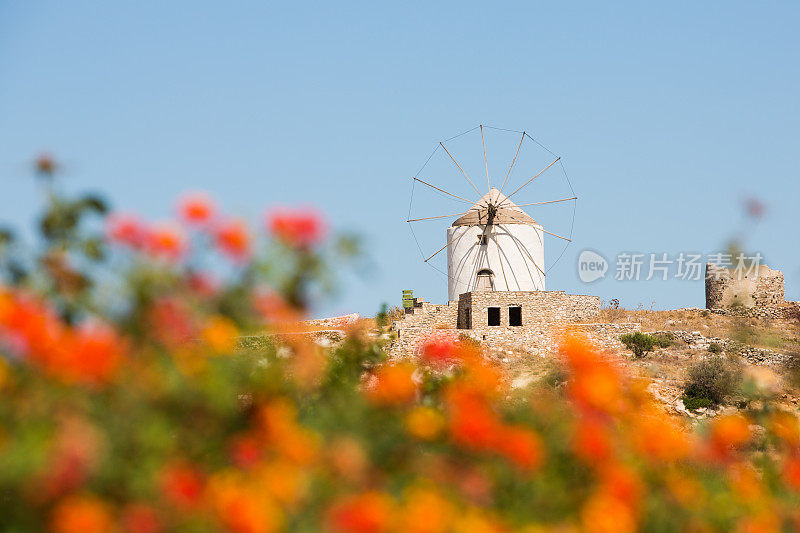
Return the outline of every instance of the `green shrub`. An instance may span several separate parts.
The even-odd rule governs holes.
[[[674,339],[670,333],[663,333],[665,334],[651,335],[654,339],[655,345],[660,348],[667,348],[671,346],[675,343]]]
[[[738,368],[727,362],[724,358],[715,356],[701,361],[689,369],[688,378],[685,384],[683,398],[684,404],[688,406],[687,402],[693,403],[708,401],[710,406],[723,403],[726,398],[735,391],[741,380],[741,374]]]
[[[710,407],[714,404],[710,399],[706,398],[700,398],[683,395],[682,400],[686,409],[690,410],[694,410],[702,408],[706,408]]]
[[[634,333],[626,334],[620,336],[620,340],[628,349],[632,351],[635,357],[642,357],[647,353],[653,350],[657,343],[656,337],[638,332]]]
[[[719,354],[723,352],[723,348],[721,344],[714,342],[712,342],[708,347],[708,351],[713,354]]]

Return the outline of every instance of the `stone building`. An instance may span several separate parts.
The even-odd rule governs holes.
[[[600,312],[600,297],[568,294],[562,291],[475,291],[461,294],[458,301],[458,317],[456,326],[460,329],[483,329],[495,327],[512,328],[547,322],[564,321],[569,322],[595,320]]]
[[[722,314],[748,316],[762,318],[790,318],[798,315],[797,303],[785,301],[784,276],[781,271],[771,269],[764,264],[752,269],[732,269],[710,263],[706,263],[705,288],[706,308]]]

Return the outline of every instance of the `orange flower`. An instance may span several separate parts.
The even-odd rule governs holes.
[[[768,512],[761,512],[753,516],[744,518],[738,525],[736,529],[736,533],[778,533],[785,530],[781,529],[780,519],[772,513]]]
[[[432,440],[439,434],[444,425],[444,417],[436,410],[429,407],[420,406],[413,409],[405,418],[405,427],[410,434],[415,437],[424,440]]]
[[[705,497],[705,492],[702,486],[697,480],[685,475],[676,473],[672,473],[667,475],[665,479],[666,485],[672,497],[685,508],[695,508],[703,504]]]
[[[106,222],[106,236],[108,240],[115,243],[137,249],[144,245],[147,235],[147,231],[143,223],[138,216],[130,214],[120,213],[115,213],[107,217]]]
[[[166,259],[172,261],[176,261],[182,258],[187,249],[187,245],[185,237],[179,228],[173,226],[168,224],[160,224],[150,228],[146,233],[145,248],[153,257]]]
[[[323,238],[325,231],[324,225],[320,217],[315,211],[308,209],[291,210],[287,209],[275,209],[267,215],[267,226],[273,236],[285,244],[295,248],[308,248],[320,242]]]
[[[444,533],[451,530],[451,525],[456,517],[456,508],[437,491],[431,488],[416,487],[407,491],[404,498],[405,502],[400,515],[400,522],[398,531],[413,533]]]
[[[203,477],[197,469],[187,464],[177,463],[167,466],[162,472],[160,478],[160,484],[161,490],[165,498],[170,502],[180,508],[191,508],[197,506],[200,502],[204,486],[204,482]]]
[[[581,514],[581,521],[585,531],[595,533],[633,533],[637,528],[636,518],[631,509],[621,501],[604,491],[600,491],[590,498],[583,508]]]
[[[410,364],[397,364],[393,365],[384,365],[378,368],[375,373],[377,380],[376,385],[371,389],[367,391],[368,398],[373,402],[379,405],[397,405],[409,403],[415,398],[417,390],[417,385],[414,381],[414,377],[415,367]]]
[[[201,333],[203,339],[215,354],[230,354],[236,348],[237,342],[236,338],[240,332],[232,320],[220,315],[216,315],[209,318]]]
[[[294,407],[288,400],[278,399],[261,408],[258,414],[258,423],[265,439],[275,450],[285,458],[299,464],[308,464],[316,458],[318,450],[318,442],[316,434],[296,424],[296,411]]]
[[[327,524],[331,530],[341,533],[380,533],[389,530],[393,516],[393,501],[386,495],[375,490],[346,498],[334,504],[327,513]]]
[[[149,505],[145,504],[130,504],[123,509],[121,515],[121,522],[126,533],[160,533],[164,529],[155,509]]]
[[[769,426],[772,432],[784,443],[791,448],[797,448],[800,444],[800,424],[796,415],[783,411],[777,411],[771,417]]]
[[[498,451],[510,461],[520,468],[527,470],[532,470],[537,468],[541,464],[543,457],[544,449],[540,439],[534,432],[525,428],[509,426],[502,429],[498,437]]]
[[[608,413],[618,412],[623,400],[620,376],[615,366],[601,356],[594,348],[586,337],[577,333],[567,333],[560,343],[560,350],[571,376],[567,389],[570,396],[582,410],[595,410]]]
[[[496,416],[484,400],[473,392],[462,388],[450,387],[447,396],[447,400],[450,413],[449,426],[451,437],[457,443],[470,448],[484,450],[494,448],[501,426]]]
[[[750,431],[748,421],[742,416],[737,414],[724,416],[717,418],[711,427],[710,442],[712,453],[718,458],[723,459],[728,458],[732,449],[740,447],[746,443],[750,438]]]
[[[214,475],[209,479],[207,494],[210,502],[220,521],[227,531],[234,533],[271,533],[279,530],[282,520],[282,516],[279,510],[264,492],[249,484],[235,472],[222,472]]]
[[[293,328],[297,322],[303,318],[301,312],[289,305],[281,295],[274,291],[270,290],[261,290],[256,295],[254,299],[254,306],[258,312],[268,324],[286,328]]]
[[[634,445],[638,451],[653,460],[668,461],[674,461],[685,458],[691,451],[690,441],[687,436],[678,425],[658,411],[644,414],[635,420],[632,430],[632,437]]]
[[[308,474],[304,468],[286,461],[279,460],[267,463],[258,468],[255,475],[257,480],[261,483],[268,494],[278,503],[286,507],[291,507],[297,504],[303,496],[308,486]]]
[[[587,461],[589,465],[597,464],[609,458],[613,450],[610,433],[607,426],[595,418],[589,417],[580,420],[573,438],[573,449],[578,456]]]
[[[199,192],[185,194],[179,201],[178,206],[178,213],[183,220],[191,224],[198,225],[206,224],[210,222],[216,213],[216,207],[212,199],[207,193]]]
[[[328,447],[328,455],[330,464],[334,472],[343,479],[355,483],[362,481],[369,472],[370,464],[369,457],[360,442],[354,438],[350,437],[338,437]]]
[[[800,457],[795,456],[787,459],[783,468],[783,477],[787,485],[800,492]]]
[[[215,230],[215,238],[217,247],[230,258],[236,261],[246,261],[250,256],[252,252],[252,239],[246,223],[241,220],[228,220],[218,224]]]
[[[76,381],[95,383],[107,382],[114,377],[125,357],[127,346],[121,337],[110,327],[100,324],[91,324],[80,328],[76,331],[68,345],[71,355],[66,367],[58,371],[62,375]]]
[[[605,493],[612,496],[632,510],[638,509],[640,503],[643,490],[641,481],[635,472],[629,468],[619,463],[612,462],[599,465],[599,470],[602,489]]]
[[[114,529],[114,523],[109,506],[96,497],[89,495],[85,496],[70,496],[61,501],[54,510],[51,517],[51,532],[56,533],[111,533]]]
[[[727,472],[730,485],[735,493],[744,501],[752,501],[762,496],[763,492],[763,488],[759,474],[755,470],[752,466],[746,463],[737,463],[729,467]]]

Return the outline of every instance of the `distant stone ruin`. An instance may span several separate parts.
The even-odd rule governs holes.
[[[706,267],[705,288],[706,308],[720,314],[758,318],[797,318],[800,314],[800,308],[796,302],[785,301],[784,276],[781,271],[771,269],[765,265],[761,265],[751,271],[744,272],[707,262]]]

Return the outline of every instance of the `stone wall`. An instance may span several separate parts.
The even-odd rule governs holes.
[[[737,315],[758,318],[795,318],[800,311],[796,303],[784,301],[784,277],[781,271],[771,269],[763,264],[754,272],[741,272],[707,262],[705,284],[706,308],[722,314]]]
[[[461,294],[458,302],[452,301],[445,305],[421,304],[392,325],[397,337],[390,346],[389,352],[391,356],[397,356],[418,353],[422,343],[432,334],[472,338],[480,342],[488,349],[521,351],[543,355],[550,352],[560,330],[567,325],[615,342],[620,334],[639,330],[639,324],[574,324],[575,322],[593,320],[599,315],[600,301],[599,297],[567,294],[562,291],[534,291],[528,292],[484,291]],[[509,326],[508,309],[512,306],[522,307],[522,326]],[[488,326],[487,307],[501,307],[501,326]],[[468,308],[471,316],[467,317]]]
[[[571,322],[593,320],[600,314],[600,297],[568,294],[562,291],[476,291],[460,295],[458,305],[458,318],[457,327],[461,329],[481,329],[500,327],[509,327],[509,307],[522,307],[522,328],[532,324],[567,321]],[[500,307],[500,326],[488,326],[488,307]]]
[[[650,334],[666,336],[685,343],[692,348],[707,351],[711,344],[717,344],[724,352],[736,354],[751,364],[769,366],[778,368],[790,362],[792,357],[786,354],[767,349],[754,347],[729,339],[703,336],[700,331],[677,331],[657,331]]]

